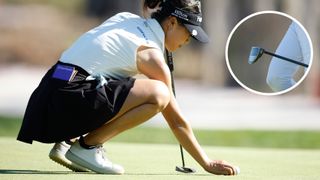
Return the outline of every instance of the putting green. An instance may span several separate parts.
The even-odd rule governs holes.
[[[214,176],[207,173],[188,155],[186,155],[186,165],[197,169],[197,173],[193,174],[182,174],[174,171],[175,166],[181,164],[180,154],[178,145],[139,144],[121,143],[114,143],[106,144],[105,146],[109,158],[125,167],[126,171],[125,175],[118,176],[110,175],[101,175],[93,173],[74,173],[51,161],[48,157],[48,153],[52,145],[36,143],[32,145],[21,143],[12,138],[2,138],[0,140],[0,179],[21,179],[25,180],[44,179],[57,179],[61,180],[66,179],[88,180],[93,179],[166,179],[226,179],[224,178],[233,179],[289,179],[320,179],[320,150],[275,149],[243,148],[232,148],[205,146],[204,148],[211,158],[224,159],[241,167],[241,175],[232,177]]]

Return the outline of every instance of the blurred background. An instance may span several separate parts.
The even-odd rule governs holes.
[[[211,43],[203,45],[193,41],[187,46],[174,53],[177,98],[185,115],[195,129],[216,130],[235,130],[300,131],[308,131],[319,132],[320,128],[320,66],[319,59],[320,31],[320,1],[312,0],[202,0],[202,6],[204,17],[204,26],[211,39]],[[65,1],[49,0],[0,0],[0,117],[0,135],[11,134],[4,130],[8,128],[18,129],[28,100],[32,92],[37,86],[45,72],[58,60],[62,52],[83,33],[98,25],[117,12],[126,11],[140,14],[143,0],[69,0]],[[255,12],[264,10],[274,10],[286,13],[297,19],[308,31],[312,40],[314,51],[313,64],[309,75],[299,87],[284,95],[273,97],[260,96],[248,92],[239,86],[229,73],[225,59],[225,48],[228,37],[234,26],[242,19]],[[168,128],[161,116],[157,116],[141,127]],[[247,56],[248,52],[244,51],[240,56]],[[263,26],[256,29],[263,31]],[[12,123],[16,119],[16,124]]]

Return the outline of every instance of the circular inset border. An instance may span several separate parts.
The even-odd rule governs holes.
[[[313,60],[313,45],[310,37],[308,33],[302,24],[297,20],[291,16],[285,13],[276,11],[261,11],[252,14],[246,17],[239,22],[237,24],[232,30],[228,37],[225,49],[225,58],[228,69],[232,76],[240,86],[253,93],[260,95],[269,96],[280,95],[288,92],[292,90],[298,86],[305,79],[309,72],[311,68]],[[290,19],[299,25],[299,26],[304,32],[305,33],[309,43],[310,47],[310,59],[309,66],[303,76],[296,84],[289,88],[282,91],[270,93],[260,92],[255,90],[248,87],[244,84],[237,78],[233,72],[229,62],[229,57],[228,52],[230,41],[234,33],[241,24],[243,23],[247,20],[253,17],[262,14],[275,14],[280,15],[286,17]]]

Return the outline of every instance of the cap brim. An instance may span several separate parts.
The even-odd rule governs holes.
[[[184,24],[185,26],[191,34],[191,36],[195,38],[197,40],[203,43],[207,43],[209,42],[209,38],[205,31],[199,26],[194,25],[190,24]]]

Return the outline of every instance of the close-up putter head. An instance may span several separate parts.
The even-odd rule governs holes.
[[[195,173],[196,171],[196,170],[191,168],[179,166],[178,167],[177,165],[175,170],[179,172],[186,173]]]
[[[263,54],[264,53],[264,49],[259,47],[252,47],[249,55],[248,63],[251,64],[255,63]]]

